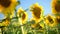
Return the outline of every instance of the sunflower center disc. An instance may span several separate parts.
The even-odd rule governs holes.
[[[8,8],[11,3],[11,1],[9,0],[0,0],[0,5],[6,8],[7,6]]]

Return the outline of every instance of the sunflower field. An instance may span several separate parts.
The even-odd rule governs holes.
[[[60,0],[52,0],[51,3],[51,9],[52,7],[51,11],[52,9],[52,14],[50,14],[44,15],[44,7],[40,5],[38,4],[40,3],[35,3],[31,5],[28,9],[25,10],[21,7],[20,6],[17,10],[16,7],[21,4],[19,0],[0,0],[0,14],[1,12],[4,16],[4,19],[0,19],[0,34],[60,34]],[[28,16],[29,16],[27,12],[30,11],[32,15],[32,18],[29,19]],[[47,8],[47,10],[48,10],[48,9]]]

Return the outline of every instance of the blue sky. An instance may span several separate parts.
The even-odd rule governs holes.
[[[18,0],[22,3],[18,6],[17,5],[17,9],[20,7],[22,7],[24,10],[28,8],[33,4],[37,2],[39,3],[39,5],[43,6],[44,10],[44,15],[46,15],[50,13],[51,13],[51,0]],[[29,18],[33,17],[31,16],[31,12],[27,11],[27,12],[29,16]],[[1,14],[0,15],[0,19],[3,18],[5,17]]]

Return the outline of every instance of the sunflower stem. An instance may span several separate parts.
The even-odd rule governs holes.
[[[1,29],[0,27],[0,34],[2,34]]]
[[[47,34],[48,34],[48,27],[46,25]]]
[[[22,14],[21,14],[18,20],[19,20],[20,25],[23,25],[22,16]],[[25,34],[24,27],[25,26],[21,26],[22,34]]]
[[[48,27],[45,23],[45,27],[44,31],[45,29],[44,34],[48,34]]]
[[[44,30],[43,34],[44,33],[45,34],[46,32],[46,25],[44,24],[45,25]]]
[[[3,34],[2,28],[0,28],[0,34]]]
[[[24,30],[24,26],[22,26],[21,25],[22,34],[25,34]],[[22,22],[21,18],[19,18],[19,23],[22,25],[23,25]]]
[[[59,34],[58,28],[56,28],[57,34]]]
[[[45,25],[44,30],[44,34],[48,34],[48,27],[45,23],[44,21],[44,27]]]

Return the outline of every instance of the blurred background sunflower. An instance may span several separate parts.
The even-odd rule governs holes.
[[[21,8],[19,8],[17,12],[17,16],[20,18],[21,18],[23,24],[25,24],[28,18],[28,14],[25,12],[26,11]]]
[[[50,14],[45,17],[45,21],[46,25],[53,27],[57,25],[56,20],[57,19],[53,16],[51,16]]]
[[[42,16],[41,13],[42,15],[43,9],[38,3],[36,3],[34,4],[30,7],[30,9],[32,13],[32,15],[36,22],[39,22],[41,20]]]
[[[11,19],[13,14],[15,10],[15,9],[18,4],[18,1],[16,0],[0,0],[0,12],[4,14],[5,16],[6,17],[10,15],[10,17]]]
[[[52,0],[52,13],[55,14],[59,14],[60,16],[60,0]]]

